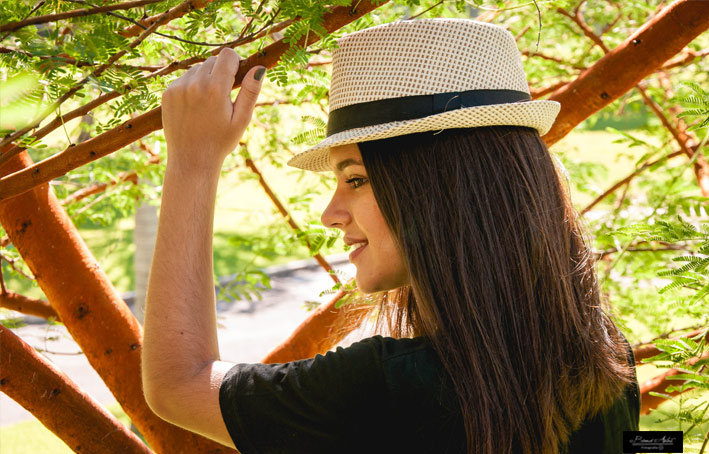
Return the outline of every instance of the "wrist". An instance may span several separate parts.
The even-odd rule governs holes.
[[[177,156],[171,156],[168,152],[168,157],[166,167],[166,175],[171,174],[184,183],[195,182],[202,182],[212,180],[218,180],[220,175],[223,159],[216,160],[212,159],[195,160],[193,159],[189,160],[181,159]]]

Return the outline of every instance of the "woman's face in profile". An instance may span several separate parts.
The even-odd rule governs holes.
[[[356,280],[359,290],[365,293],[371,293],[399,288],[409,284],[408,272],[405,267],[400,253],[379,209],[364,166],[359,149],[355,143],[331,148],[329,161],[337,180],[337,185],[331,201],[321,216],[321,220],[325,226],[342,230],[345,243],[351,246],[350,261],[357,267]]]

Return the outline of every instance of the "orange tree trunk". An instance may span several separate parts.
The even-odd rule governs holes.
[[[3,294],[0,294],[0,307],[35,316],[47,319],[53,318],[57,321],[61,321],[55,310],[52,307],[47,301],[34,299],[9,291]]]
[[[685,373],[677,369],[670,369],[665,372],[650,379],[640,384],[641,400],[641,407],[640,414],[645,414],[649,413],[651,409],[655,408],[660,404],[666,401],[666,398],[649,394],[652,392],[661,393],[672,396],[679,395],[680,391],[675,390],[667,393],[666,388],[670,386],[679,386],[688,383],[688,380],[673,378],[674,376]],[[709,352],[702,355],[688,360],[688,364],[693,365],[700,361],[706,361],[709,357]],[[690,386],[683,391],[687,391],[693,387]]]
[[[81,391],[68,377],[58,370],[46,359],[6,328],[0,325],[0,389],[30,412],[50,430],[62,439],[76,453],[109,454],[122,453],[129,454],[148,454],[152,451],[133,433],[89,396]]]
[[[578,124],[634,87],[647,76],[661,67],[665,62],[678,53],[688,44],[709,28],[709,1],[678,0],[667,7],[645,24],[622,43],[595,63],[575,80],[554,92],[550,98],[561,103],[561,110],[552,128],[543,138],[549,146],[559,140],[567,134]]]
[[[160,106],[84,142],[71,146],[24,171],[13,175],[6,174],[0,181],[0,200],[20,194],[39,184],[47,182],[87,163],[114,152],[163,127]],[[333,32],[363,16],[379,6],[385,4],[388,0],[378,2],[359,0],[352,6],[339,6],[323,16],[323,28],[329,32]],[[279,62],[281,57],[291,46],[286,37],[273,43],[242,61],[236,76],[233,88],[239,87],[247,71],[256,66],[273,67]],[[317,33],[308,33],[307,40],[301,39],[297,44],[303,46],[311,45],[321,39]]]
[[[234,451],[204,438],[171,425],[159,418],[151,412],[144,400],[140,375],[140,357],[142,333],[140,327],[86,246],[47,183],[53,178],[36,167],[25,152],[6,163],[0,170],[0,177],[31,168],[33,169],[19,178],[30,184],[24,190],[12,193],[13,197],[2,197],[0,203],[0,220],[10,239],[34,275],[38,284],[88,359],[153,449],[159,453],[217,453]],[[160,110],[156,109],[128,122],[121,126],[76,146],[69,155],[65,152],[58,155],[61,160],[68,157],[75,167],[116,150],[161,127]],[[338,7],[324,17],[324,28],[332,32],[364,15],[386,1],[376,4],[362,0],[354,6]],[[282,39],[243,62],[235,80],[240,81],[248,68],[258,65],[272,67],[289,47]],[[310,34],[308,45],[320,38],[315,34]]]
[[[327,303],[317,308],[304,322],[300,324],[288,338],[268,354],[261,362],[266,363],[282,363],[312,357],[318,354],[323,354],[334,347],[355,328],[359,326],[374,308],[374,304],[358,303],[347,303],[353,306],[338,309],[337,304],[343,299],[348,297],[348,292],[341,290]]]
[[[141,329],[134,317],[86,246],[48,184],[43,184],[26,193],[0,203],[0,220],[9,237],[35,277],[37,282],[92,366],[98,373],[131,419],[154,450],[160,453],[207,453],[234,452],[228,448],[165,422],[151,411],[144,400],[140,373]],[[0,174],[6,174],[31,165],[30,159],[24,151],[0,169]],[[21,364],[13,364],[12,368],[22,368]]]

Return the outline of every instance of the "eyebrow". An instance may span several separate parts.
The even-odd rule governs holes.
[[[350,158],[349,158],[339,162],[336,166],[337,171],[341,171],[345,168],[351,165],[359,165],[363,166],[362,162],[358,160]]]

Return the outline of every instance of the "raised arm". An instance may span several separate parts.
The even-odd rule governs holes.
[[[233,444],[221,417],[219,402],[219,387],[224,375],[232,365],[219,360],[217,337],[212,255],[213,218],[217,185],[221,167],[226,156],[235,149],[251,118],[265,68],[254,68],[245,77],[235,103],[229,97],[234,78],[239,66],[239,57],[232,49],[224,49],[220,54],[191,69],[179,79],[170,85],[163,95],[162,114],[168,152],[157,239],[150,275],[146,306],[142,367],[144,391],[148,404],[158,415],[172,423],[203,435],[229,446]]]

